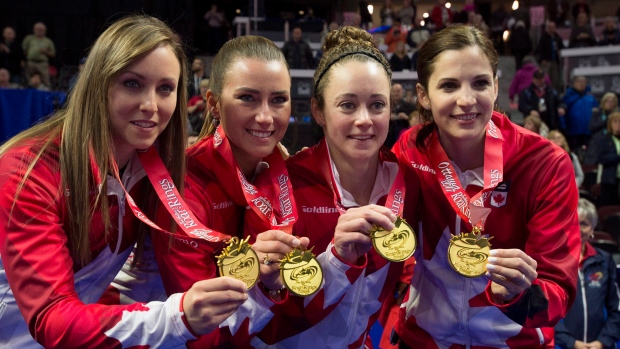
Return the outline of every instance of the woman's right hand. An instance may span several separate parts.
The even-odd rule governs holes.
[[[361,207],[350,208],[345,213],[340,216],[335,230],[334,239],[334,246],[338,255],[349,263],[354,264],[358,259],[369,251],[372,246],[372,241],[369,235],[375,224],[380,226],[389,232],[395,228],[394,223],[397,217],[392,211],[385,207],[373,204]]]
[[[234,313],[241,304],[243,304],[248,297],[246,283],[229,277],[219,277],[213,279],[198,281],[187,291],[183,299],[183,308],[187,321],[194,332],[199,335],[203,335],[209,333],[215,329],[227,318]]]

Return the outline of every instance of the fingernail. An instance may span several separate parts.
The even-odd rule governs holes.
[[[497,258],[495,257],[489,257],[488,260],[489,263],[495,263],[497,262]]]
[[[486,271],[485,276],[489,278],[491,277],[491,274],[488,272],[487,273]]]
[[[495,269],[495,266],[491,264],[487,264],[486,267],[488,270],[492,270]]]
[[[295,247],[299,246],[301,242],[300,241],[298,238],[296,238],[292,241],[292,245]]]
[[[491,253],[489,254],[493,256],[497,255],[498,252],[496,250],[492,250],[488,253]]]

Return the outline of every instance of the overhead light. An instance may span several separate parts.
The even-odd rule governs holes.
[[[304,11],[302,9],[300,12],[299,10],[299,15],[302,16],[304,15]]]
[[[240,9],[236,9],[235,13],[236,12],[238,14],[242,13],[241,12],[241,10]]]
[[[505,30],[502,37],[504,42],[507,42],[509,38],[510,34],[510,31],[509,30]]]
[[[451,3],[450,2],[446,2],[445,7],[449,9],[451,8]]]
[[[429,17],[429,13],[427,12],[426,11],[423,15],[423,18],[428,18]]]
[[[519,7],[519,1],[517,0],[515,0],[512,5],[512,10],[517,10]]]
[[[369,15],[370,13],[372,16],[374,8],[373,5],[368,5],[367,9],[368,8]]]

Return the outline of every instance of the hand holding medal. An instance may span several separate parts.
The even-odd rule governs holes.
[[[491,290],[498,303],[508,302],[525,290],[531,287],[532,282],[537,278],[537,262],[523,251],[518,249],[497,249],[490,251],[490,256],[486,265],[486,276],[492,281],[491,286]]]
[[[247,241],[249,240],[249,235],[246,239],[242,240],[234,236],[226,242],[227,245],[217,257],[217,264],[221,276],[228,276],[244,282],[247,288],[250,289],[254,286],[258,279],[259,273],[259,264],[258,257]]]

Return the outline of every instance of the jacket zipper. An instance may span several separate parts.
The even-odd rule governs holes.
[[[578,276],[580,280],[580,284],[582,295],[582,300],[584,312],[583,311],[584,317],[584,330],[583,341],[587,343],[588,321],[588,314],[586,298],[585,289],[585,282],[582,271],[578,269]]]

